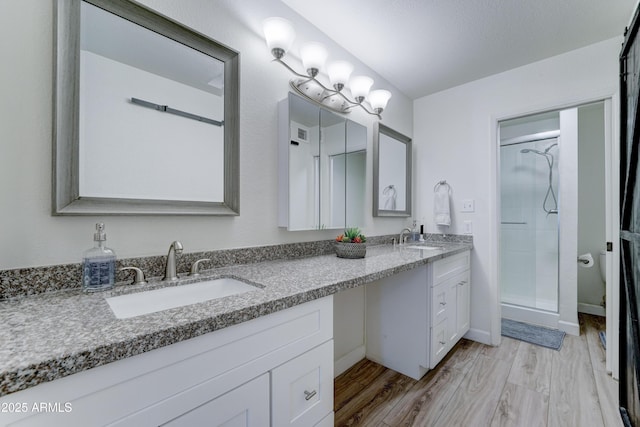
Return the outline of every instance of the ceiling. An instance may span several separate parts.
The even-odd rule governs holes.
[[[414,99],[481,78],[621,35],[631,19],[637,0],[348,0],[326,0],[320,1],[298,0],[281,0],[286,4],[407,95]]]
[[[85,2],[81,2],[81,27],[80,46],[82,51],[88,51],[132,67],[140,69],[218,96],[222,96],[224,81],[224,64],[219,60],[140,26],[132,22]]]

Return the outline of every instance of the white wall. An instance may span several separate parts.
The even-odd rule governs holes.
[[[91,197],[190,200],[220,202],[224,200],[223,128],[206,123],[156,111],[130,102],[133,97],[217,120],[223,119],[223,99],[219,96],[113,60],[89,51],[81,51],[79,136],[80,168],[80,196]],[[114,164],[119,164],[118,171],[114,173]]]
[[[39,0],[5,1],[0,7],[0,53],[4,61],[0,71],[0,136],[2,151],[0,158],[0,242],[0,269],[79,262],[83,251],[91,246],[94,224],[102,220],[106,224],[109,244],[120,258],[164,254],[171,240],[181,240],[187,252],[333,238],[336,232],[288,232],[277,227],[277,102],[288,96],[290,72],[272,61],[262,36],[261,21],[268,16],[284,16],[294,23],[300,41],[317,40],[326,44],[334,58],[345,59],[355,64],[357,73],[369,74],[376,82],[375,87],[386,87],[394,93],[384,114],[384,123],[402,133],[412,135],[412,102],[406,97],[277,0],[223,0],[212,2],[208,0],[146,0],[142,3],[240,52],[240,184],[241,200],[239,217],[145,217],[123,216],[51,217],[51,174],[53,14],[53,2]],[[366,202],[368,216],[361,226],[368,235],[397,233],[404,222],[398,219],[375,219],[371,216],[372,190],[372,156],[368,156]],[[368,148],[372,150],[372,135],[375,118],[356,110],[348,116],[368,128]]]
[[[505,119],[605,98],[617,94],[617,59],[622,39],[619,37],[421,98],[414,102],[414,141],[416,148],[416,204],[419,215],[424,215],[427,231],[433,232],[437,230],[433,220],[433,186],[438,180],[446,179],[452,187],[452,225],[447,232],[462,233],[462,220],[473,220],[474,250],[472,254],[472,288],[471,329],[468,336],[486,343],[499,343],[498,246],[497,241],[499,222],[497,199],[497,121]],[[460,213],[461,199],[475,198],[475,213]],[[617,107],[614,103],[615,110],[612,115],[616,121]]]
[[[593,268],[578,268],[578,303],[587,305],[600,310],[600,304],[605,293],[605,284],[602,280],[600,273],[600,265],[599,255],[600,251],[605,249],[605,180],[604,103],[599,103],[583,107],[578,109],[578,151],[579,161],[578,178],[579,182],[578,193],[579,210],[578,215],[578,254],[591,252],[595,261]]]

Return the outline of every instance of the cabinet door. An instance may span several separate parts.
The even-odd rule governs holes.
[[[272,387],[272,425],[280,427],[289,426],[295,426],[306,427],[315,425],[333,411],[333,339],[323,344],[282,365],[271,371]]]
[[[259,377],[170,421],[162,426],[183,426],[187,427],[194,426],[239,427],[259,427],[268,426],[270,418],[269,409],[269,379],[268,374],[264,374]]]
[[[466,271],[464,275],[457,280],[456,308],[457,320],[457,333],[459,339],[470,329],[470,272]]]
[[[457,320],[458,318],[457,308],[458,308],[457,302],[458,284],[459,280],[454,279],[447,281],[446,287],[447,291],[447,334],[446,338],[448,347],[447,351],[452,348],[459,339],[460,339]]]

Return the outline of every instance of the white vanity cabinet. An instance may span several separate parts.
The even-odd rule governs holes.
[[[438,283],[434,280],[431,290],[430,355],[430,361],[429,368],[434,368],[469,329],[470,311],[470,272],[467,265],[466,270]],[[457,261],[460,265],[468,261],[468,257],[459,257]]]
[[[400,273],[367,285],[366,292],[366,357],[372,360],[415,379],[419,379],[430,369],[434,368],[437,364],[469,329],[470,307],[470,252],[466,251],[420,267]]]
[[[5,396],[0,401],[26,403],[28,408],[39,402],[60,402],[63,409],[68,402],[71,411],[39,413],[30,410],[23,413],[1,414],[2,425],[29,426],[97,426],[101,425],[124,426],[244,426],[329,425],[333,420],[333,298],[329,296],[210,333],[82,372]]]

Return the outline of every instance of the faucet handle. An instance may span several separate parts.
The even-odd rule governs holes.
[[[132,284],[134,285],[141,284],[145,284],[147,283],[144,272],[139,268],[137,267],[124,267],[119,270],[120,271],[132,270],[135,272],[135,276],[133,281]]]
[[[199,271],[199,267],[200,263],[205,262],[211,261],[211,259],[207,258],[203,259],[200,259],[196,261],[192,264],[189,276],[196,276],[200,275]]]

